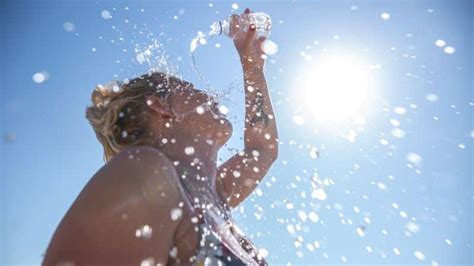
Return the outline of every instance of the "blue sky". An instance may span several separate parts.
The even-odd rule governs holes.
[[[0,227],[0,265],[37,265],[60,219],[91,176],[103,165],[101,148],[84,116],[85,107],[89,105],[91,91],[97,84],[116,79],[120,80],[145,73],[150,65],[137,62],[137,54],[156,42],[161,45],[152,49],[151,64],[161,69],[172,69],[199,87],[205,87],[192,70],[188,56],[189,44],[198,31],[206,31],[212,22],[242,11],[246,7],[270,14],[273,24],[270,39],[278,45],[278,52],[267,59],[266,74],[276,115],[281,144],[279,158],[255,194],[233,212],[240,229],[248,234],[258,247],[266,248],[270,265],[388,264],[472,265],[472,219],[473,205],[472,162],[473,128],[472,109],[474,105],[472,82],[473,38],[473,3],[468,1],[137,1],[4,1],[0,4],[1,44],[1,82]],[[347,120],[316,122],[320,115],[310,103],[326,103],[339,109],[348,96],[342,89],[338,99],[325,100],[332,87],[314,80],[305,89],[297,83],[325,67],[323,57],[338,55],[344,57],[354,55],[370,67],[370,76],[374,81],[371,93],[373,100],[367,107],[362,123]],[[222,93],[234,126],[234,135],[220,154],[221,162],[242,148],[243,106],[242,74],[237,54],[230,39],[218,35],[196,51],[197,66],[211,85]],[[347,79],[347,90],[355,89],[350,72],[340,70],[334,83]],[[313,197],[312,176],[317,182],[318,196],[323,190],[327,198]],[[49,73],[46,81],[38,83],[33,80],[34,73]],[[321,157],[313,159],[311,149],[318,149]],[[104,10],[112,16],[104,20]]]

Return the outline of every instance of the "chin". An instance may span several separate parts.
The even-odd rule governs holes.
[[[221,146],[225,144],[231,137],[233,132],[233,128],[232,124],[229,120],[225,118],[226,119],[222,119],[223,123],[219,122],[220,125],[219,128],[218,132],[216,134],[217,141],[220,145]]]

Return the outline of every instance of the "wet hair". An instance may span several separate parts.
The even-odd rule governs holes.
[[[152,144],[156,137],[150,126],[151,114],[146,102],[147,97],[154,94],[162,98],[167,99],[172,89],[182,82],[180,79],[160,72],[153,72],[141,76],[129,81],[120,82],[114,81],[105,86],[99,85],[93,91],[91,97],[93,105],[86,108],[86,118],[93,128],[99,142],[103,145],[104,151],[104,162],[108,162],[112,157],[126,147]]]

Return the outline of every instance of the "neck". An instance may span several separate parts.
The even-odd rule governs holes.
[[[185,171],[189,175],[193,176],[208,177],[208,180],[212,180],[215,176],[217,171],[217,157],[218,147],[214,144],[210,145],[205,141],[192,142],[176,140],[174,144],[169,142],[159,147],[159,150],[166,154],[168,158],[172,161],[179,176],[183,175]],[[180,162],[177,164],[174,162]]]

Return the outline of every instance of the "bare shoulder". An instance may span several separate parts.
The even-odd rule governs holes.
[[[143,187],[143,191],[149,200],[157,200],[156,197],[178,200],[180,196],[176,182],[178,177],[174,167],[170,159],[162,152],[152,147],[146,146],[138,146],[125,149],[115,156],[104,168],[108,176],[115,178],[131,180],[130,182],[138,183]]]
[[[135,265],[147,257],[153,257],[158,261],[166,264],[169,250],[172,245],[174,233],[181,221],[173,218],[170,213],[173,209],[178,207],[182,200],[182,196],[178,189],[176,172],[172,163],[165,154],[151,147],[140,146],[127,149],[118,154],[97,172],[81,192],[72,205],[54,233],[44,258],[43,265],[57,265],[58,261],[65,258],[70,259],[80,265]],[[136,236],[136,229],[147,224],[153,231],[152,237],[144,241]],[[111,258],[106,254],[115,254]],[[155,247],[150,252],[149,246]]]

